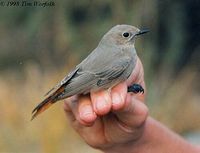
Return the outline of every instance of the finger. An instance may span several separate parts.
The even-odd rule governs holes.
[[[81,123],[81,122],[77,120],[74,114],[71,109],[71,108],[69,104],[71,102],[71,98],[67,98],[69,99],[65,100],[64,105],[64,109],[66,116],[69,121],[71,126],[78,132],[80,129],[84,129],[85,125],[85,123]]]
[[[122,126],[129,127],[133,128],[141,126],[145,121],[148,115],[148,110],[147,106],[136,98],[130,95],[127,95],[125,102],[125,106],[124,107],[121,111],[115,112],[116,116],[118,117],[119,121],[120,122]]]
[[[127,94],[127,86],[125,82],[124,82],[122,83],[121,83],[117,85],[111,89],[112,105],[112,110],[117,111],[115,110],[119,110],[123,108],[125,104],[125,98]]]
[[[135,83],[141,85],[144,90],[144,91],[143,95],[142,93],[136,93],[138,94],[132,93],[128,93],[135,97],[142,102],[144,102],[145,97],[147,92],[146,89],[144,79],[144,73],[143,66],[140,59],[138,57],[137,59],[136,65],[132,73],[126,82],[127,84],[127,86],[129,86]]]
[[[73,113],[68,104],[68,102],[66,99],[63,106],[64,110],[64,111],[66,115],[70,122],[74,122],[76,119]]]
[[[69,99],[67,102],[66,101],[69,111],[70,109],[73,114],[76,120],[81,124],[85,126],[89,126],[89,123],[88,123],[81,119],[83,118],[80,117],[79,108],[79,100],[81,96],[79,97],[72,96],[74,97],[70,98]],[[67,114],[69,114],[68,112]]]
[[[91,92],[91,94],[90,95],[93,107],[94,110],[97,115],[104,115],[108,113],[109,111],[110,113],[111,107],[111,99],[110,92],[107,90],[100,90],[102,91],[95,92]]]
[[[144,79],[144,73],[143,66],[140,59],[138,57],[136,63],[136,64],[134,69],[132,73],[128,79],[127,82],[126,80],[128,86],[133,85],[131,84],[136,83],[142,85],[143,88],[145,88]]]
[[[91,124],[94,122],[97,116],[95,112],[93,110],[92,104],[89,96],[80,96],[79,98],[78,105],[78,109],[79,115],[81,120],[86,123]]]

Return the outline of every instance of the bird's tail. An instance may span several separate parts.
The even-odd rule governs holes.
[[[60,87],[60,88],[44,100],[40,103],[33,109],[32,114],[33,114],[31,120],[32,120],[37,116],[43,112],[47,109],[57,101],[61,99],[58,98],[61,93],[62,95],[63,90],[64,92],[64,87]]]

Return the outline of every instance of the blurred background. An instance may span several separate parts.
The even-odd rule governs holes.
[[[150,111],[150,115],[163,123],[172,129],[197,144],[198,140],[197,134],[200,130],[200,39],[200,1],[196,0],[148,0],[104,1],[98,0],[94,1],[90,0],[81,1],[67,0],[55,1],[55,7],[4,7],[0,6],[0,152],[15,153],[35,152],[40,153],[62,153],[66,152],[70,153],[97,152],[86,145],[67,123],[62,106],[62,102],[56,104],[50,109],[30,123],[31,112],[34,107],[44,98],[44,94],[61,79],[77,64],[91,52],[97,45],[102,36],[114,25],[123,23],[132,25],[142,28],[149,28],[152,32],[137,39],[136,44],[137,52],[143,63],[145,71],[145,77],[148,94],[146,101]]]

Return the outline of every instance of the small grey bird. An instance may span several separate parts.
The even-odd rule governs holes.
[[[96,49],[91,52],[88,57],[83,60],[80,64],[76,66],[74,70],[69,73],[64,79],[49,91],[46,95],[50,95],[46,99],[41,102],[33,111],[32,120],[39,114],[51,106],[51,105],[60,100],[77,94],[86,94],[92,91],[97,91],[101,89],[106,89],[111,88],[117,84],[121,82],[126,80],[131,74],[135,67],[137,58],[137,54],[134,45],[134,43],[136,36],[143,34],[148,32],[148,30],[140,30],[134,26],[126,25],[117,25],[110,29],[103,37],[99,43]],[[137,84],[128,87],[128,92],[144,92],[143,88]]]

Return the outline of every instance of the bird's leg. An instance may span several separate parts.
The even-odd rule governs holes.
[[[137,94],[138,93],[142,93],[140,92],[144,93],[144,90],[142,86],[138,84],[133,84],[130,86],[128,86],[128,92],[132,92]]]

